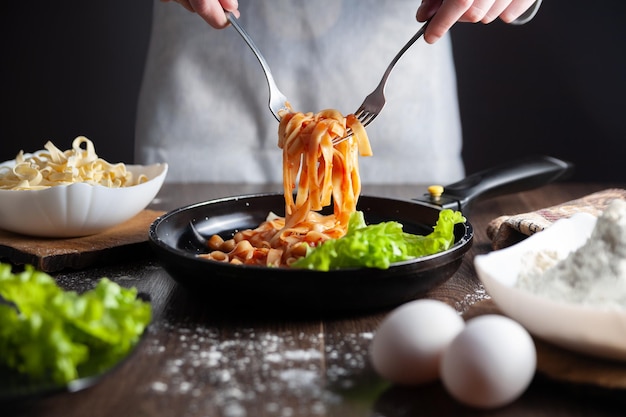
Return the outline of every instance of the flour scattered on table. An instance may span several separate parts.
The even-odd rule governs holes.
[[[322,333],[316,334],[294,333],[286,329],[261,330],[253,328],[241,328],[231,335],[222,333],[219,327],[207,327],[183,323],[161,323],[153,325],[153,331],[166,331],[170,338],[169,343],[155,339],[145,347],[158,369],[158,378],[144,389],[154,395],[155,407],[164,407],[174,398],[185,401],[188,405],[185,417],[212,415],[221,415],[227,417],[249,417],[248,404],[265,403],[264,409],[259,411],[262,415],[281,417],[300,415],[316,416],[330,413],[332,407],[341,407],[342,397],[335,389],[349,389],[367,366],[367,347],[374,335],[370,332],[347,334]],[[167,352],[173,359],[160,362],[159,357]]]
[[[554,251],[544,251],[528,254],[528,262],[524,263],[517,282],[518,287],[556,300],[600,307],[611,307],[626,308],[626,201],[618,199],[611,202],[599,217],[589,239],[579,249],[561,257]]]

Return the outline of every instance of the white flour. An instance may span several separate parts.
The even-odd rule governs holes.
[[[556,300],[603,307],[626,307],[626,201],[617,199],[611,202],[599,218],[589,240],[581,247],[561,260],[553,251],[544,251],[530,254],[530,261],[524,263],[517,282],[517,286]]]
[[[316,334],[297,333],[280,327],[263,330],[247,327],[237,328],[232,336],[217,327],[182,322],[178,323],[159,323],[151,328],[152,332],[165,332],[169,339],[163,340],[155,338],[145,348],[157,368],[156,377],[144,389],[151,397],[150,405],[165,410],[172,401],[184,401],[188,408],[176,417],[202,417],[211,416],[234,417],[250,417],[263,416],[280,417],[342,415],[339,410],[345,407],[342,390],[351,388],[361,379],[368,363],[368,347],[373,337],[371,332],[348,333],[327,331]],[[251,412],[252,405],[264,404],[262,408]],[[162,360],[167,353],[170,359]]]

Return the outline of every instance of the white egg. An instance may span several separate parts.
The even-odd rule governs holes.
[[[393,310],[383,321],[377,331],[371,344],[370,355],[372,365],[378,374],[392,383],[404,385],[424,383],[439,379],[439,367],[442,351],[450,342],[464,327],[464,321],[456,310],[443,302],[425,299],[407,303]]]
[[[441,362],[441,379],[448,392],[461,403],[478,408],[494,408],[506,405],[521,396],[531,382],[536,370],[536,351],[534,343],[527,330],[518,323],[506,317],[498,315],[484,315],[469,320],[462,332],[459,333],[444,351]]]

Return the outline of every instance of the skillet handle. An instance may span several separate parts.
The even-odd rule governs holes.
[[[567,178],[573,172],[573,164],[550,156],[532,156],[515,161],[511,163],[507,163],[475,173],[462,180],[444,187],[443,197],[448,201],[454,200],[456,204],[451,204],[452,208],[463,211],[469,204],[475,200],[524,191],[542,186],[554,181]]]

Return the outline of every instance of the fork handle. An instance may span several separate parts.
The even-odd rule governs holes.
[[[263,68],[263,69],[272,80],[273,82],[273,77],[269,66],[266,60],[260,53],[257,47],[249,35],[237,21],[236,17],[230,12],[226,12],[226,17],[230,23],[236,30],[245,41],[256,57]]]
[[[384,90],[387,80],[391,72],[396,64],[399,60],[410,47],[421,37],[422,37],[431,19],[427,19],[424,23],[416,33],[401,49],[394,57],[384,73],[382,78],[375,91],[378,90]]]
[[[276,83],[269,66],[267,62],[249,35],[237,21],[236,17],[230,11],[225,11],[226,16],[228,21],[244,40],[256,57],[265,72],[267,82],[269,90],[278,90]],[[270,108],[276,119],[280,121],[279,115]]]

